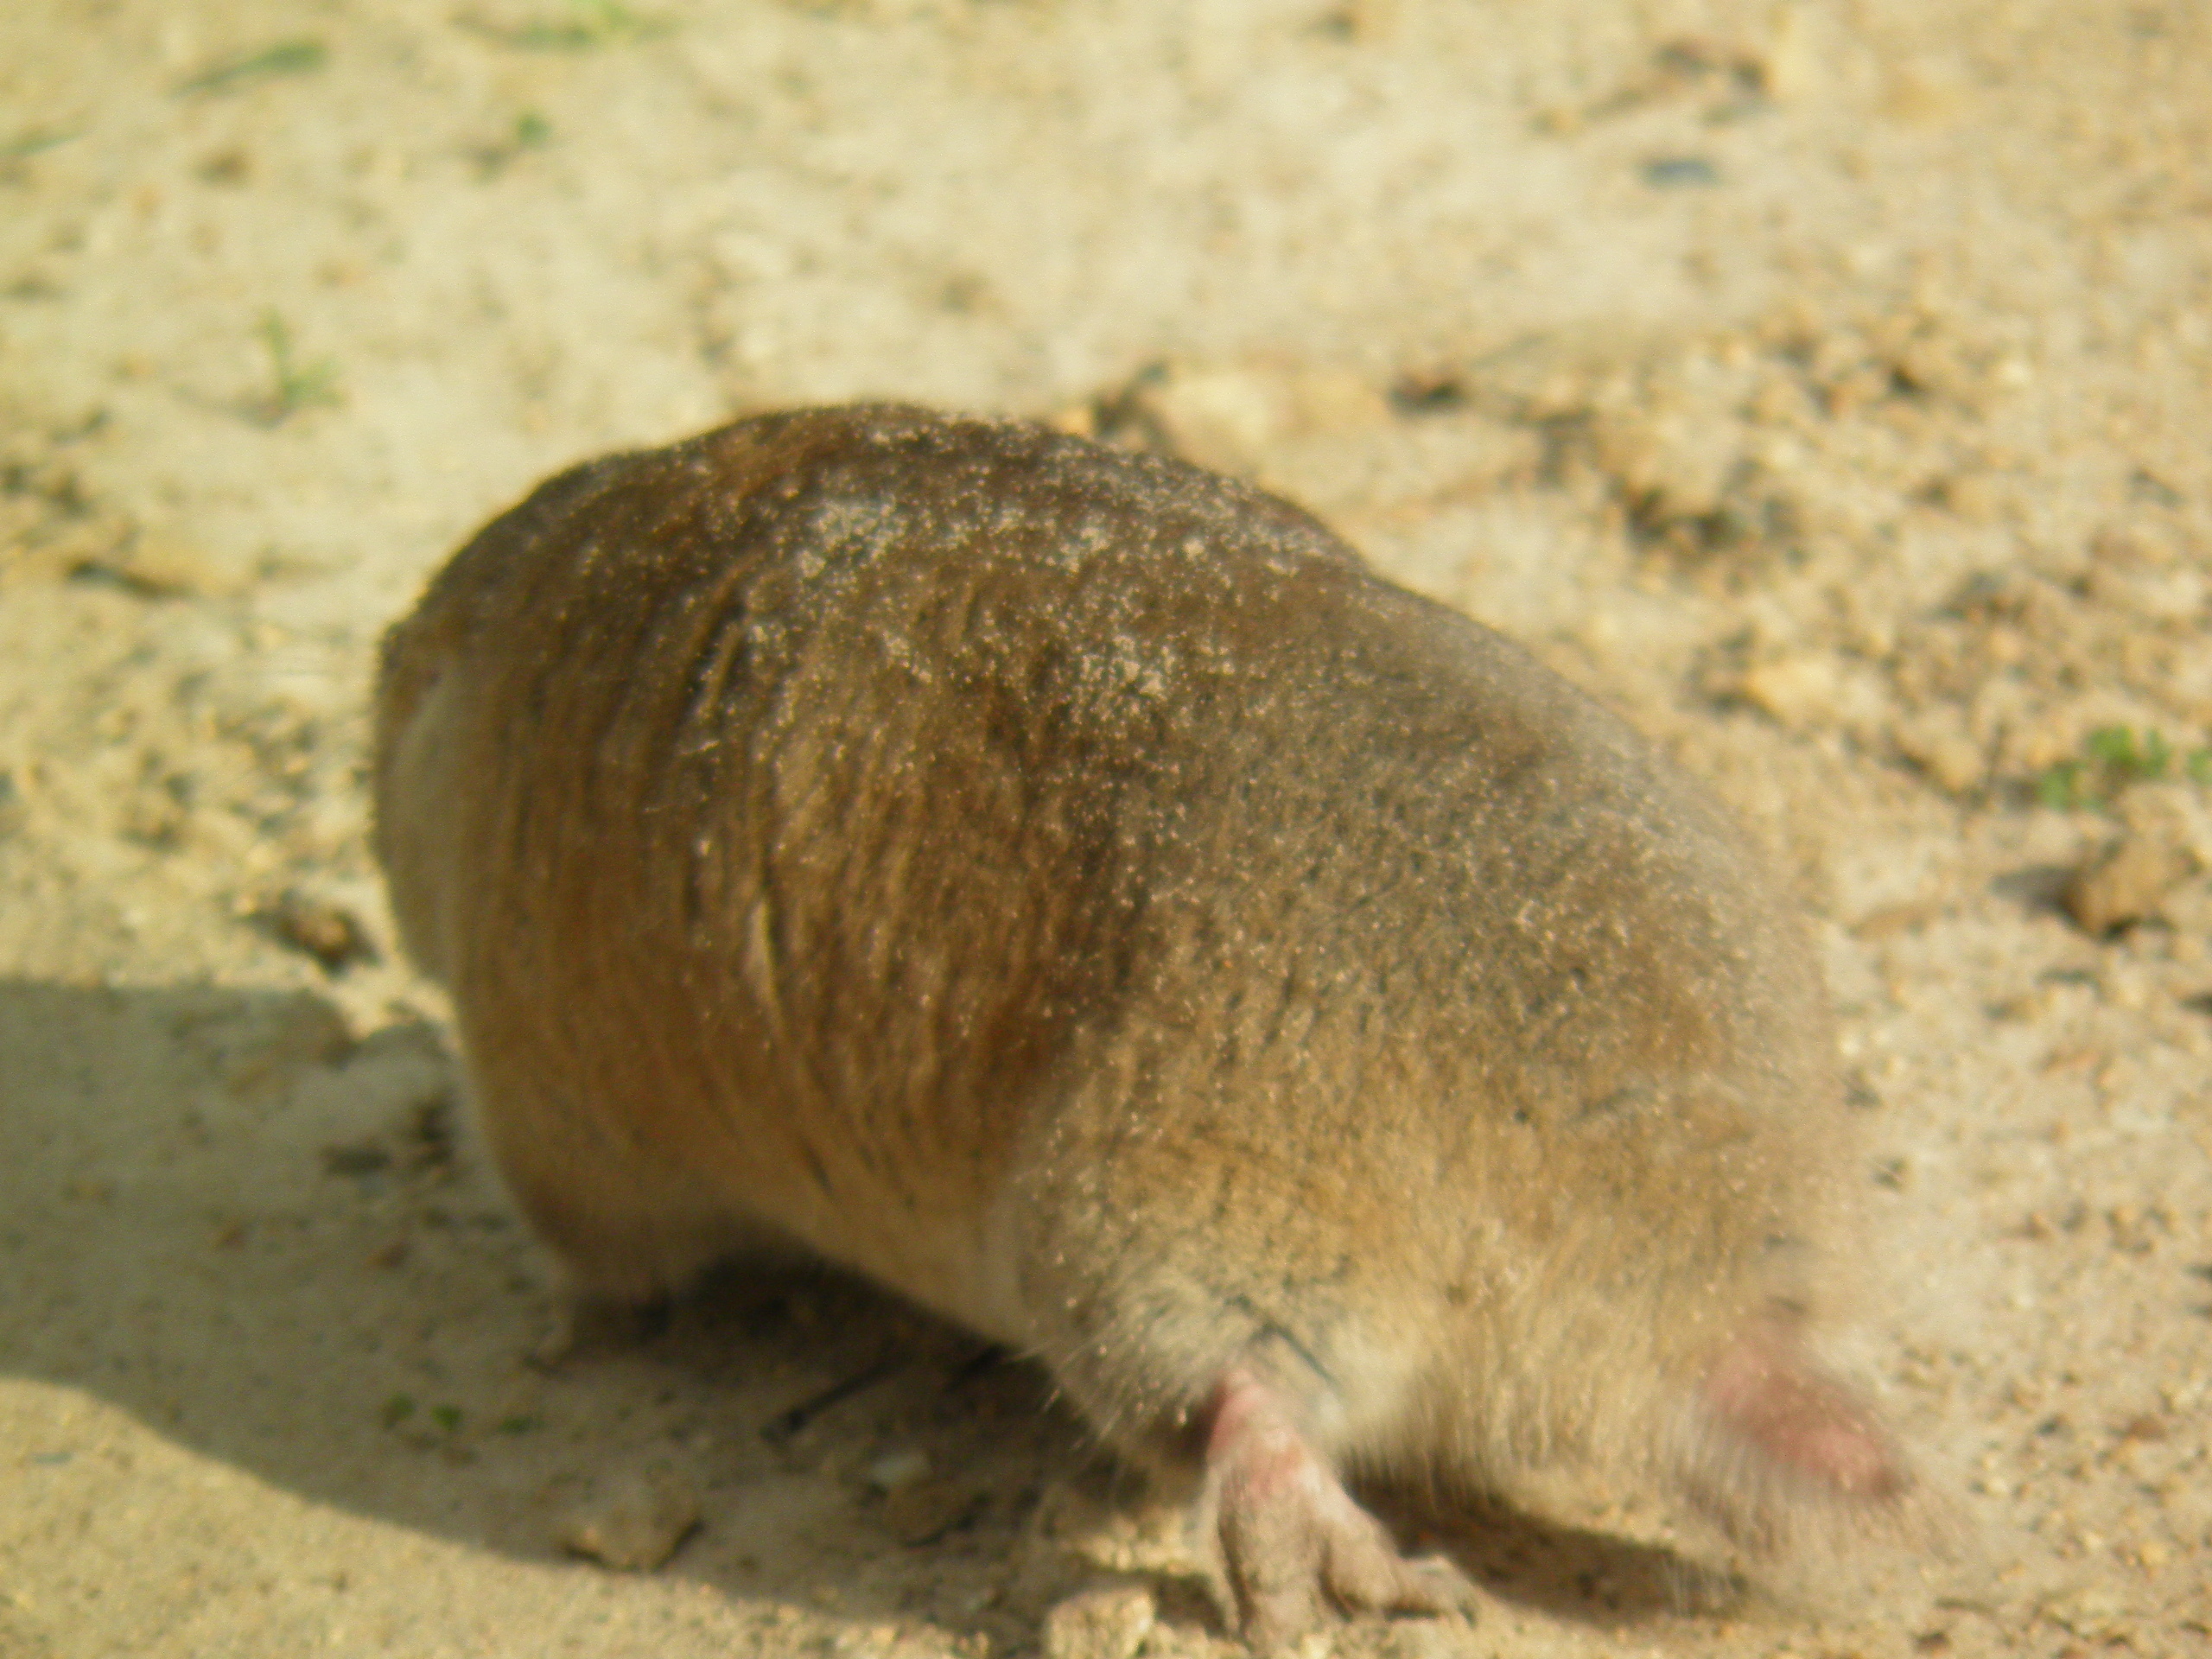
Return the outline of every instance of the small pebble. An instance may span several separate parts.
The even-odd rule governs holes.
[[[1955,796],[1967,794],[1985,782],[1991,766],[1986,753],[1958,721],[1936,714],[1899,721],[1891,733],[1900,752],[1942,791]]]
[[[105,576],[144,598],[232,597],[248,591],[253,584],[253,570],[246,562],[225,556],[211,550],[134,529],[83,574]]]
[[[1151,1591],[1139,1583],[1098,1586],[1068,1597],[1052,1608],[1045,1622],[1042,1643],[1046,1659],[1133,1659],[1154,1624],[1156,1608]]]
[[[1710,162],[1700,156],[1670,156],[1654,159],[1645,163],[1642,170],[1643,181],[1655,188],[1701,188],[1715,186],[1720,182],[1719,172]]]
[[[702,1520],[702,1505],[697,1490],[681,1478],[664,1471],[621,1477],[572,1507],[559,1521],[558,1541],[569,1551],[619,1571],[649,1572],[664,1564]]]
[[[1471,1652],[1470,1624],[1463,1618],[1412,1618],[1391,1621],[1375,1646],[1378,1659],[1468,1659]]]
[[[2162,839],[2134,831],[2083,866],[2069,881],[2062,898],[2067,911],[2085,931],[2100,937],[2153,914],[2164,895],[2189,874],[2189,861],[2183,850]]]
[[[351,911],[295,888],[285,892],[261,912],[258,917],[278,941],[312,957],[327,971],[335,972],[356,962],[373,960],[377,953],[359,920]]]
[[[928,1475],[930,1465],[927,1454],[919,1449],[909,1447],[893,1451],[874,1459],[863,1471],[863,1480],[872,1488],[887,1494],[914,1484]]]

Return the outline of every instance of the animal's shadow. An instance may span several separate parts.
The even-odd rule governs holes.
[[[859,1619],[906,1616],[1027,1648],[1052,1598],[1072,1587],[1068,1561],[1039,1544],[1039,1502],[1054,1489],[1090,1490],[1110,1510],[1135,1489],[1060,1407],[1044,1373],[841,1276],[787,1269],[728,1272],[675,1306],[660,1331],[623,1346],[543,1358],[556,1314],[549,1274],[456,1120],[454,1065],[431,1027],[400,1027],[356,1045],[322,998],[203,987],[108,990],[0,979],[0,1262],[12,1292],[0,1300],[0,1370],[98,1395],[171,1440],[313,1500],[524,1560],[561,1557],[564,1516],[645,1470],[672,1478],[695,1499],[703,1523],[663,1568],[749,1599],[801,1603]],[[1627,1627],[1709,1604],[1713,1576],[1669,1551],[1492,1509],[1460,1524],[1424,1523],[1491,1596],[1587,1626]],[[1217,1622],[1200,1579],[1169,1573],[1156,1585],[1163,1618],[1204,1627]]]

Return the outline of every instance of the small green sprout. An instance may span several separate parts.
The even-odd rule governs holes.
[[[2082,762],[2066,760],[2053,765],[2037,776],[2034,781],[2035,792],[2039,804],[2054,810],[2070,810],[2090,804],[2083,791],[2082,781]]]
[[[67,130],[47,128],[32,128],[21,132],[15,138],[0,143],[0,163],[11,162],[26,159],[67,143],[80,136],[82,130]]]
[[[290,332],[280,314],[272,308],[264,312],[257,330],[270,359],[270,385],[267,394],[248,401],[246,413],[262,424],[275,427],[309,405],[334,404],[338,401],[336,365],[327,358],[305,364],[295,359]]]
[[[542,1420],[533,1415],[519,1414],[504,1418],[496,1425],[497,1432],[505,1435],[520,1435],[534,1432],[543,1427]]]
[[[2116,726],[2095,729],[2084,742],[2090,758],[2105,767],[2117,784],[2158,780],[2164,776],[2172,757],[2170,745],[2157,728],[2145,728],[2139,736],[2128,727]]]
[[[2155,728],[2134,728],[2117,725],[2096,728],[2082,741],[2083,758],[2060,761],[2035,779],[2035,793],[2042,804],[2061,810],[2103,809],[2132,784],[2163,781],[2174,774],[2177,759],[2181,772],[2197,785],[2212,786],[2212,748],[2196,748],[2179,757],[2164,734]]]
[[[416,1410],[416,1402],[411,1396],[404,1393],[397,1393],[387,1398],[378,1413],[380,1423],[386,1428],[395,1427],[410,1418]]]
[[[567,0],[568,18],[559,21],[539,19],[515,26],[499,25],[473,16],[458,19],[461,26],[510,47],[530,50],[584,51],[652,38],[669,32],[671,26],[666,20],[639,15],[618,0]]]
[[[524,154],[548,146],[553,137],[553,125],[540,111],[528,108],[517,116],[507,136],[499,141],[476,148],[473,152],[481,178],[489,179],[497,176]]]
[[[177,96],[212,95],[231,92],[257,80],[313,72],[322,67],[328,58],[325,46],[318,40],[302,38],[281,41],[257,52],[215,64],[179,83],[174,90]]]
[[[463,1420],[463,1412],[460,1407],[448,1404],[433,1407],[428,1414],[436,1426],[448,1434],[457,1432]]]

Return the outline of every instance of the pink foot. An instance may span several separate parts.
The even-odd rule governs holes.
[[[1798,1350],[1794,1332],[1786,1325],[1770,1322],[1758,1325],[1724,1351],[1705,1381],[1706,1404],[1732,1432],[1751,1444],[1769,1464],[1845,1498],[1878,1503],[1897,1499],[1910,1484],[1895,1447],[1868,1411],[1840,1384],[1813,1368]]]
[[[1353,1501],[1336,1476],[1312,1451],[1280,1396],[1246,1371],[1231,1370],[1216,1388],[1206,1456],[1208,1493],[1239,1622],[1247,1642],[1262,1652],[1277,1650],[1334,1613],[1404,1612],[1437,1615],[1470,1611],[1471,1589],[1459,1574],[1441,1560],[1411,1561],[1402,1556],[1383,1527]]]

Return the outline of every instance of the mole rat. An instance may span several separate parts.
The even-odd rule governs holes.
[[[1848,1242],[1839,1171],[1849,1168],[1833,1029],[1808,944],[1774,884],[1707,794],[1624,723],[1497,634],[1386,581],[1300,510],[1233,480],[1029,425],[871,405],[763,415],[661,450],[594,461],[556,477],[467,543],[384,644],[375,756],[376,841],[408,951],[448,988],[487,1140],[518,1202],[584,1296],[642,1302],[746,1250],[798,1247],[1039,1359],[1108,1441],[1189,1481],[1249,1640],[1275,1647],[1332,1612],[1441,1610],[1459,1594],[1448,1569],[1406,1558],[1341,1482],[1359,1474],[1473,1492],[1561,1456],[1660,1484],[1752,1544],[1786,1540],[1809,1516],[1894,1512],[1910,1478],[1886,1431],[1815,1353]]]

